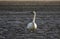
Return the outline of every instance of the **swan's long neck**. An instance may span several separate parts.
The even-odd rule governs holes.
[[[33,22],[35,22],[36,16],[36,12],[32,12],[34,13]]]

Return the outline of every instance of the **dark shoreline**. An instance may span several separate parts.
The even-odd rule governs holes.
[[[0,5],[60,5],[60,1],[0,1]]]
[[[60,5],[0,5],[0,10],[3,11],[34,11],[32,10],[39,11],[58,11],[59,13],[60,9]]]

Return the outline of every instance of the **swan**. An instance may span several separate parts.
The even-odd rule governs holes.
[[[28,23],[27,25],[27,29],[32,32],[36,30],[37,29],[37,25],[35,21],[36,17],[36,13],[37,12],[33,11],[34,16],[32,22]]]

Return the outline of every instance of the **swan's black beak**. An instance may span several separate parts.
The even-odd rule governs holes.
[[[34,15],[33,11],[32,10],[31,14]]]
[[[37,13],[34,11],[30,12],[34,15],[34,13]]]

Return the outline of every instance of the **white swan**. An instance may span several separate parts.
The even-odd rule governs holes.
[[[32,32],[33,30],[34,32],[37,28],[37,24],[35,23],[36,13],[37,12],[33,11],[34,16],[33,21],[27,24],[27,29]]]

